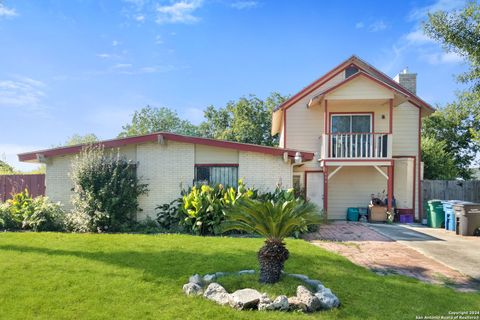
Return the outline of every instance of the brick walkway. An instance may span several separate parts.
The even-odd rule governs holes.
[[[480,290],[479,284],[463,274],[400,243],[394,241],[369,228],[366,224],[346,222],[335,222],[320,227],[318,232],[307,235],[305,239],[316,245],[344,256],[356,264],[366,267],[381,275],[394,273],[416,278],[424,282],[440,284],[447,284],[463,291]]]

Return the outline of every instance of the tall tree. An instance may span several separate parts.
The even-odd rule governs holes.
[[[446,151],[446,145],[445,141],[440,141],[430,137],[424,137],[421,142],[422,152],[422,160],[424,163],[424,178],[432,180],[452,180],[458,177],[458,170],[455,164],[454,156],[450,153]]]
[[[199,133],[203,136],[218,139],[271,146],[278,145],[278,136],[271,136],[271,115],[274,108],[288,98],[278,93],[273,93],[263,101],[254,95],[240,98],[238,101],[229,101],[225,107],[217,108],[211,106],[206,109],[204,113],[205,120],[199,127]]]
[[[444,145],[445,152],[453,156],[454,164],[457,170],[458,176],[464,179],[472,179],[472,173],[471,166],[476,164],[478,152],[480,151],[480,145],[475,135],[480,131],[480,106],[474,93],[465,93],[458,96],[458,101],[447,105],[446,107],[438,109],[435,113],[423,121],[422,135],[423,139],[428,138],[436,140]],[[426,167],[432,167],[434,164],[427,164],[428,158],[424,159]]]
[[[430,150],[442,144],[444,149],[447,154],[453,155],[453,160],[459,177],[466,179],[472,179],[471,166],[476,164],[478,160],[477,155],[480,150],[480,6],[477,2],[471,1],[461,10],[449,12],[441,11],[430,13],[427,20],[424,24],[424,32],[433,39],[439,42],[446,51],[455,53],[463,57],[468,65],[468,70],[458,76],[458,81],[473,85],[469,89],[457,95],[457,100],[438,110],[430,117],[424,120],[422,133],[425,138],[436,140],[435,144],[430,140]],[[434,163],[426,163],[434,158],[425,157],[425,168],[433,168]]]
[[[92,133],[84,135],[75,134],[70,137],[69,137],[65,143],[66,146],[69,146],[81,144],[88,144],[93,143],[98,141],[98,139],[96,135]]]
[[[427,35],[440,43],[446,51],[455,53],[463,57],[469,64],[469,70],[459,76],[458,79],[462,82],[473,84],[473,91],[480,92],[480,4],[475,1],[471,1],[461,10],[451,12],[441,11],[428,14],[428,20],[424,25],[424,29]]]
[[[0,174],[10,174],[14,173],[14,168],[4,161],[0,160]]]
[[[195,136],[198,135],[197,131],[197,127],[186,120],[181,119],[175,111],[165,107],[157,108],[147,105],[147,106],[135,112],[130,123],[122,127],[122,131],[119,135],[119,137],[123,137],[146,134],[150,133],[163,131],[168,132]]]

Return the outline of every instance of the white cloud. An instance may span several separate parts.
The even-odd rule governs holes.
[[[364,27],[364,23],[360,21],[361,22],[357,22],[355,25],[355,28],[358,29],[360,29]]]
[[[100,53],[102,54],[97,54],[97,57],[105,59],[111,58],[112,56],[111,54],[105,53]]]
[[[405,35],[406,40],[412,44],[419,44],[430,43],[434,43],[433,39],[429,38],[421,29],[416,29]]]
[[[369,25],[369,31],[374,32],[376,32],[384,30],[387,28],[387,24],[382,20],[378,20]]]
[[[156,21],[158,24],[179,23],[188,24],[192,24],[197,22],[201,19],[194,15],[195,11],[201,7],[203,2],[202,0],[184,0],[176,2],[169,5],[161,5],[157,4],[156,9],[156,15],[157,13]]]
[[[121,63],[119,64],[117,64],[112,67],[115,69],[130,68],[134,65],[131,64]]]
[[[15,77],[15,80],[0,80],[0,108],[5,107],[9,107],[24,108],[30,110],[41,110],[46,108],[42,103],[43,99],[47,96],[44,90],[46,86],[43,82],[26,77]]]
[[[416,21],[425,19],[429,13],[439,11],[446,11],[455,10],[461,8],[465,4],[465,0],[439,0],[428,6],[422,7],[418,7],[412,10],[407,18],[410,20]]]
[[[115,46],[113,47],[117,46],[121,44],[121,42],[117,40],[113,40],[112,42],[112,46]]]
[[[142,14],[138,14],[140,15],[137,15],[133,18],[137,21],[140,22],[144,22],[145,18],[146,17]]]
[[[4,5],[5,4],[0,3],[0,18],[3,17],[13,17],[18,15],[18,14],[14,8],[9,8]]]
[[[445,64],[455,64],[460,63],[464,61],[463,57],[453,52],[437,52],[435,53],[431,53],[422,55],[422,58],[432,65]]]
[[[162,37],[159,35],[158,34],[155,38],[155,44],[163,44],[163,42],[164,42]]]
[[[238,1],[231,3],[231,5],[230,5],[232,8],[240,10],[249,9],[255,8],[259,6],[259,3],[256,1]]]

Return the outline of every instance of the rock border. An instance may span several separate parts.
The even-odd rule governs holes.
[[[218,272],[202,276],[198,274],[193,275],[189,278],[189,282],[182,287],[186,295],[196,296],[200,295],[221,305],[228,305],[235,309],[242,310],[279,311],[290,311],[313,312],[340,307],[340,301],[336,295],[332,293],[331,289],[325,287],[321,281],[309,278],[308,276],[301,274],[289,274],[282,271],[284,275],[298,279],[315,289],[314,294],[304,286],[301,285],[297,287],[296,296],[290,297],[283,295],[276,297],[273,301],[268,297],[266,293],[261,293],[254,289],[247,288],[238,290],[232,293],[228,293],[224,287],[214,281],[219,278],[229,275],[236,275],[255,274],[256,270],[243,270],[236,272]]]

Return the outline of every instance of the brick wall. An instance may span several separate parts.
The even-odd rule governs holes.
[[[148,216],[155,219],[155,207],[172,201],[180,195],[181,187],[188,188],[193,183],[194,175],[194,144],[167,141],[165,145],[161,145],[157,143],[142,144],[137,146],[137,159],[138,163],[137,172],[138,176],[143,182],[148,184],[149,191],[147,195],[142,196],[139,200],[142,211],[137,216],[139,220],[143,220]]]
[[[245,183],[249,186],[253,186],[262,190],[274,190],[277,184],[281,184],[283,188],[292,188],[292,166],[289,164],[284,162],[282,157],[258,153],[241,151],[239,154],[239,178],[244,180]]]

